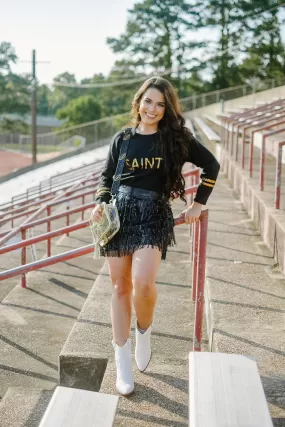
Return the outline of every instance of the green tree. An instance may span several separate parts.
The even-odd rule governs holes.
[[[246,27],[249,34],[246,52],[246,56],[241,65],[240,69],[245,78],[256,77],[260,79],[273,78],[277,78],[285,75],[285,49],[281,37],[281,25],[285,23],[279,14],[279,9],[274,7],[277,1],[267,0],[253,0],[257,13],[249,18],[246,24]]]
[[[39,85],[37,91],[37,108],[38,114],[45,116],[51,115],[55,114],[55,113],[49,104],[49,100],[51,97],[51,91],[47,85],[43,84],[44,85]]]
[[[72,126],[86,122],[93,121],[101,118],[101,114],[102,108],[99,102],[94,97],[90,95],[86,95],[70,101],[65,107],[58,110],[56,114],[57,118],[60,119],[66,120],[64,127]]]
[[[78,88],[62,86],[57,86],[55,85],[52,91],[48,95],[48,103],[50,110],[54,113],[59,109],[64,107],[73,99],[79,98],[82,94]],[[53,81],[65,84],[76,84],[77,82],[74,74],[70,73],[66,71],[66,72],[60,74],[55,77]]]
[[[201,4],[197,0],[193,6],[183,0],[145,0],[142,2],[135,4],[132,10],[129,10],[129,17],[125,33],[118,38],[108,38],[107,43],[115,53],[122,54],[122,63],[116,63],[117,69],[121,65],[125,72],[127,68],[137,73],[164,72],[171,78],[174,78],[177,68],[176,77],[179,80],[185,71],[189,71],[191,64],[197,64],[196,55],[193,54],[194,49],[202,47],[203,43],[192,40],[188,37],[190,31],[199,28],[201,22],[200,13]]]
[[[19,75],[12,73],[11,69],[12,65],[16,63],[18,59],[16,55],[15,50],[11,44],[7,42],[2,42],[0,45],[0,115],[7,114],[14,114],[16,113],[21,115],[27,113],[30,109],[30,85],[31,79],[29,75]],[[13,122],[4,119],[1,122],[1,131],[7,133],[8,129],[12,132],[18,132],[20,127],[23,131],[25,128],[23,122],[21,125],[20,120],[14,123],[15,127],[13,131]]]
[[[0,70],[4,71],[11,72],[11,65],[16,63],[17,59],[17,58],[14,47],[8,42],[2,42],[0,45]]]

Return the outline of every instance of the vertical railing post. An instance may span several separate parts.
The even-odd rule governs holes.
[[[281,187],[281,182],[282,162],[282,150],[284,143],[280,143],[278,147],[278,151],[276,169],[276,174],[275,193],[275,200],[274,205],[276,209],[280,209],[280,205]]]
[[[246,139],[246,133],[245,128],[243,128],[242,135],[242,159],[241,166],[242,164],[242,169],[244,169],[245,165],[245,155]]]
[[[21,250],[21,266],[26,265],[26,247],[23,247]],[[21,276],[21,286],[22,288],[26,288],[26,275],[24,272]],[[21,229],[21,238],[22,240],[26,240],[26,231],[25,229]]]
[[[49,237],[47,240],[47,257],[50,257],[51,255],[51,240]],[[47,232],[49,233],[51,230],[51,221],[49,220],[47,220]],[[50,217],[51,215],[51,206],[47,206],[47,217]]]
[[[236,129],[237,129],[236,142],[236,150],[235,157],[235,161],[238,162],[238,155],[239,149],[238,145],[239,141],[239,127],[237,124]]]
[[[260,191],[263,191],[264,189],[264,178],[265,160],[265,139],[266,135],[263,135],[262,138],[262,142],[260,158]]]
[[[250,147],[249,164],[249,176],[252,177],[253,175],[253,164],[254,148],[254,134],[252,131],[250,143]]]
[[[70,216],[67,212],[66,219],[66,226],[69,226],[70,224]],[[67,205],[66,209],[68,212],[69,208],[69,205]],[[69,236],[69,233],[66,233],[66,236]]]
[[[198,261],[199,240],[199,221],[192,225],[192,234],[193,238],[192,245],[192,301],[196,301],[197,289],[197,281]]]
[[[199,259],[197,279],[197,292],[195,306],[195,315],[194,332],[193,347],[193,351],[201,351],[202,337],[203,326],[204,304],[204,290],[205,284],[206,262],[207,230],[208,232],[208,210],[206,210],[201,213],[199,224],[200,225],[199,230]]]
[[[83,208],[81,214],[81,219],[84,220],[84,212],[85,212]],[[82,205],[84,205],[85,201],[85,197],[83,194],[82,199]]]

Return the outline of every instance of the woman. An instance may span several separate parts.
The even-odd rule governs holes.
[[[121,224],[120,230],[107,245],[102,248],[101,253],[107,258],[113,289],[111,304],[111,317],[117,374],[116,389],[122,395],[130,395],[134,389],[132,374],[132,363],[130,334],[132,306],[133,301],[137,319],[135,358],[138,368],[142,373],[147,367],[151,357],[151,330],[157,296],[155,282],[161,259],[165,259],[168,246],[175,244],[173,228],[173,218],[169,200],[178,197],[185,201],[184,180],[181,172],[184,162],[190,162],[203,169],[201,181],[193,203],[183,213],[187,224],[198,221],[202,206],[207,200],[214,186],[219,170],[219,165],[214,156],[201,144],[193,136],[186,126],[175,90],[169,81],[160,77],[154,77],[145,81],[134,97],[131,113],[131,135],[116,200]],[[111,189],[124,135],[123,131],[116,133],[111,143],[109,152],[96,196],[96,206],[92,212],[93,220],[99,223],[102,213],[101,202],[109,202],[111,195]]]

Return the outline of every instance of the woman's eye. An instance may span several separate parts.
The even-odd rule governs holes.
[[[150,103],[150,100],[146,99],[145,98],[145,103]]]

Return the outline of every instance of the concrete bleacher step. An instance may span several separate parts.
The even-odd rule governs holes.
[[[4,271],[21,265],[21,249],[0,255],[0,271]],[[47,256],[46,252],[47,248],[47,243],[46,242],[40,242],[35,245],[27,247],[26,255],[28,263],[33,261],[33,254],[37,260],[41,259]],[[20,283],[20,276],[17,276],[0,282],[0,303],[5,297],[14,287]],[[47,232],[47,224],[42,224],[34,228],[33,228],[31,232],[27,232],[27,238],[39,235]],[[61,218],[51,222],[51,230],[59,229],[66,226],[66,218]],[[77,213],[70,216],[70,224],[81,221],[81,216]],[[7,244],[11,244],[21,240],[19,234],[11,239]],[[67,208],[60,206],[56,209],[53,209],[52,214],[59,213]],[[52,239],[52,247],[58,244],[56,243],[64,238],[64,237]],[[91,196],[86,199],[86,203],[93,201]],[[87,210],[85,213],[85,219],[87,219],[89,214]],[[69,235],[73,236],[74,232]],[[88,244],[91,243],[89,238]],[[62,253],[66,250],[63,248]]]
[[[110,395],[96,392],[58,386],[55,390],[39,426],[40,427],[70,427],[71,425],[75,427],[113,427],[118,403],[118,396]]]
[[[100,269],[100,262],[93,260],[91,254],[68,262],[54,265],[42,270],[32,272],[27,275],[27,289],[23,289],[18,285],[6,296],[0,305],[0,314],[1,318],[0,327],[0,339],[1,343],[0,350],[0,396],[4,395],[7,389],[12,386],[37,387],[52,389],[58,382],[58,356],[67,337],[73,325],[76,320]],[[60,253],[74,247],[83,246],[82,240],[86,240],[91,244],[91,235],[89,229],[84,229],[74,233],[69,237],[61,238],[61,244],[53,247],[53,254]]]
[[[201,129],[202,133],[204,133],[209,141],[215,141],[220,142],[221,138],[220,135],[219,135],[208,125],[199,117],[194,117],[193,120],[196,125]]]
[[[221,174],[210,202],[210,216],[207,253],[207,282],[206,307],[210,345],[211,351],[242,354],[252,357],[256,360],[270,408],[271,416],[276,419],[275,425],[285,426],[285,403],[284,324],[285,276],[274,270],[274,260],[272,254],[265,245],[258,230],[248,216],[241,203],[231,189],[229,184],[225,177]],[[274,394],[274,385],[278,386]]]
[[[52,390],[47,390],[36,388],[10,387],[0,403],[0,427],[38,427],[44,413],[52,396],[53,392]]]
[[[152,340],[153,355],[149,366],[145,374],[139,373],[134,364],[135,394],[126,400],[121,397],[115,422],[115,426],[131,425],[132,427],[150,425],[154,426],[163,425],[183,425],[187,423],[188,415],[188,355],[193,345],[193,333],[194,305],[191,301],[191,269],[189,253],[190,246],[188,226],[179,226],[176,230],[178,245],[170,250],[166,261],[162,262],[157,280],[158,296],[158,304],[156,310]],[[70,386],[92,390],[100,389],[102,393],[115,394],[115,372],[110,313],[111,286],[106,264],[104,265],[65,344],[60,356],[60,381],[62,386]],[[175,215],[179,214],[183,208],[183,204],[176,202],[174,206]],[[135,317],[133,312],[132,327],[132,346],[134,350],[134,335]],[[204,328],[203,348],[208,348],[207,336]]]

